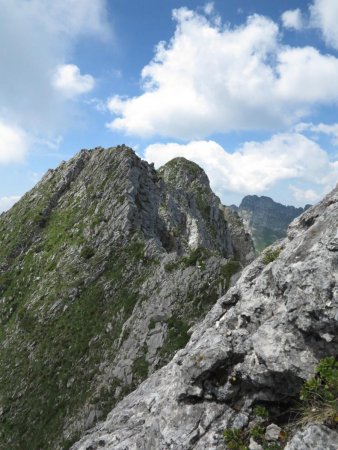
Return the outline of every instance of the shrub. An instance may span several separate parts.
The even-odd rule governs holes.
[[[224,439],[226,443],[229,450],[248,450],[248,448],[246,444],[246,439],[244,431],[239,429],[225,429],[223,433]]]
[[[81,257],[88,260],[89,259],[94,256],[95,253],[93,248],[88,246],[85,246],[81,251]]]
[[[279,247],[274,248],[276,249],[270,249],[267,251],[265,253],[263,257],[263,261],[266,265],[272,262],[277,259],[281,252],[281,248]]]
[[[301,409],[301,417],[299,421],[301,424],[312,423],[324,423],[330,425],[338,424],[338,360],[333,357],[327,357],[320,361],[316,369],[315,376],[306,381],[303,386],[300,393],[300,399],[303,403]]]

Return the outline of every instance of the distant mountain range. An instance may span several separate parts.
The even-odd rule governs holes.
[[[269,197],[265,196],[249,195],[244,197],[238,208],[236,205],[231,205],[231,208],[238,213],[243,220],[245,226],[252,236],[257,251],[259,252],[277,240],[285,237],[289,224],[297,217],[308,209],[312,205],[306,205],[304,208],[284,205],[276,202]]]

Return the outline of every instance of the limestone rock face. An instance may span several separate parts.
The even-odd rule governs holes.
[[[244,270],[236,285],[221,297],[202,322],[196,326],[188,344],[176,354],[170,363],[153,374],[111,411],[106,420],[100,424],[73,446],[72,450],[106,449],[127,450],[153,450],[224,449],[223,430],[227,428],[248,429],[253,422],[255,406],[265,406],[269,411],[272,423],[282,428],[288,421],[300,388],[306,379],[314,374],[315,367],[321,358],[338,355],[338,256],[337,239],[338,209],[338,187],[321,202],[308,210],[293,222],[284,241],[278,244],[280,253],[274,252],[276,260],[269,262],[264,253]],[[338,432],[314,425],[290,437],[286,449],[337,449]]]
[[[297,432],[285,448],[285,450],[324,450],[336,450],[338,447],[338,434],[324,426],[310,425],[302,431]]]
[[[253,245],[238,216],[223,206],[210,189],[208,178],[198,166],[183,159],[174,160],[157,172],[152,166],[138,158],[132,150],[124,146],[110,149],[84,150],[55,170],[49,170],[40,183],[0,218],[0,450],[31,449],[67,449],[83,432],[105,416],[115,403],[134,389],[150,374],[171,360],[173,355],[189,341],[191,327],[199,321],[233,282],[237,272],[254,258]]]
[[[303,208],[297,208],[293,206],[286,206],[276,202],[270,198],[265,196],[248,195],[244,197],[239,207],[232,207],[240,216],[243,220],[248,230],[252,235],[257,250],[260,251],[277,240],[285,237],[289,224],[311,206],[307,205]]]

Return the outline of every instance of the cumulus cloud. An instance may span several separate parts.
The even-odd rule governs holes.
[[[73,98],[84,93],[90,92],[95,86],[95,81],[93,77],[89,74],[81,75],[79,67],[73,64],[66,64],[64,65],[58,66],[52,80],[53,86],[67,98]]]
[[[51,79],[56,67],[70,61],[74,47],[79,38],[88,36],[106,40],[110,34],[106,14],[106,0],[60,0],[56,1],[42,0],[0,0],[1,13],[0,18],[0,41],[6,44],[0,46],[1,71],[0,76],[1,116],[11,123],[15,123],[38,134],[41,130],[52,133],[63,125],[67,125],[68,117],[64,99],[52,86]]]
[[[338,49],[338,29],[337,25],[338,21],[338,4],[337,0],[314,0],[314,1],[310,8],[311,20],[311,24],[312,26],[320,29],[324,39],[327,45],[331,46],[336,49]]]
[[[23,162],[25,156],[27,152],[29,144],[29,140],[25,132],[19,128],[10,125],[0,121],[0,164],[18,163]]]
[[[331,141],[333,145],[338,145],[338,123],[330,124],[318,123],[320,124],[306,123],[301,123],[299,124],[298,124],[294,127],[295,131],[301,132],[308,131],[312,132],[316,134],[323,134],[328,136],[331,137]]]
[[[293,185],[288,186],[292,192],[293,196],[294,199],[299,203],[308,203],[312,204],[317,202],[321,197],[321,195],[313,189],[302,189],[297,187]]]
[[[280,182],[287,180],[298,181],[319,186],[321,190],[329,190],[338,180],[338,162],[334,163],[330,162],[327,155],[317,143],[300,134],[294,133],[275,134],[270,140],[262,142],[246,142],[239,149],[232,153],[228,152],[217,143],[213,141],[193,141],[187,144],[170,143],[166,144],[154,144],[147,147],[144,154],[146,159],[150,162],[154,162],[157,168],[176,156],[182,156],[195,162],[204,168],[209,177],[212,187],[220,197],[226,199],[228,193],[253,194],[251,193],[262,194]],[[293,189],[292,193],[296,196],[300,197],[299,191]]]
[[[293,29],[298,31],[302,29],[304,25],[301,11],[300,9],[296,9],[294,10],[289,10],[284,12],[281,17],[282,22],[284,27],[289,29]]]
[[[3,196],[5,197],[0,197],[0,213],[5,211],[11,208],[20,198],[20,196]]]
[[[306,114],[314,105],[338,101],[337,79],[338,75],[338,58],[322,54],[312,47],[294,48],[281,45],[278,25],[267,18],[257,15],[251,16],[243,26],[232,28],[220,24],[207,17],[184,8],[173,11],[174,18],[177,23],[175,34],[169,43],[162,42],[158,44],[153,60],[143,68],[141,75],[143,94],[129,98],[115,96],[108,100],[108,107],[117,117],[108,125],[111,129],[145,137],[155,135],[187,139],[201,138],[216,132],[225,132],[232,130],[265,128],[275,128],[293,123]]]

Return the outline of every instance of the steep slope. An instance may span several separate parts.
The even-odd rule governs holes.
[[[286,206],[276,202],[270,198],[265,196],[248,195],[244,197],[239,207],[231,207],[240,215],[253,238],[257,250],[260,251],[277,240],[285,237],[287,232],[287,228],[292,221],[311,206],[306,204],[305,208],[296,208],[293,206]]]
[[[142,161],[126,146],[110,149],[84,150],[55,170],[50,170],[36,187],[22,198],[10,211],[0,216],[0,446],[4,450],[67,449],[82,432],[92,425],[152,372],[169,361],[176,350],[184,346],[189,339],[188,331],[229,287],[232,275],[253,258],[253,249],[250,237],[246,234],[238,217],[222,206],[210,189],[207,177],[198,166],[183,159],[175,160],[156,172],[152,166]]]
[[[277,426],[283,428],[294,413],[302,384],[314,371],[318,361],[327,356],[338,356],[338,233],[338,186],[324,200],[295,220],[289,229],[288,236],[276,249],[269,249],[244,270],[236,285],[221,298],[194,332],[187,346],[176,354],[168,365],[155,373],[136,390],[116,406],[104,422],[71,448],[75,450],[110,449],[118,450],[211,449],[226,449],[222,433],[226,429],[229,438],[232,428],[241,430],[254,429],[256,434],[261,432],[257,426],[257,410],[269,414],[271,422],[270,433],[277,431],[277,439],[286,439]],[[331,450],[338,448],[338,433],[323,426],[311,424],[294,436],[287,445],[288,450],[324,449]],[[272,448],[283,448],[285,443],[278,440]],[[251,442],[250,449],[263,449],[259,444]],[[232,448],[248,448],[243,445]],[[234,433],[235,439],[242,435]]]

